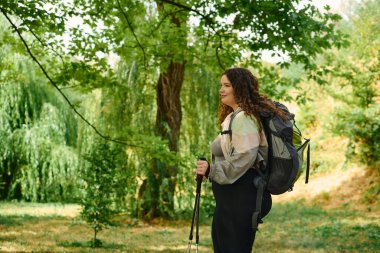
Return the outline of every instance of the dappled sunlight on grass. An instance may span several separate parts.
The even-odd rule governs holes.
[[[39,217],[46,216],[56,216],[71,217],[75,217],[79,215],[81,209],[80,205],[74,204],[49,203],[39,203],[17,202],[0,202],[0,212],[1,216],[23,216],[23,215]]]
[[[276,203],[257,233],[254,252],[261,253],[273,252],[288,253],[312,253],[327,252],[331,253],[350,252],[376,252],[380,250],[380,220],[369,216],[364,212],[341,210],[325,210],[318,206],[305,206],[302,201],[284,203]],[[94,252],[89,246],[93,231],[78,217],[74,218],[54,215],[48,216],[30,216],[38,213],[34,208],[41,211],[44,207],[50,209],[49,205],[39,204],[33,204],[28,208],[26,203],[22,203],[23,215],[2,215],[3,211],[11,207],[17,208],[17,203],[7,204],[0,204],[0,251],[5,252],[25,251],[68,252]],[[97,249],[96,252],[169,252],[187,252],[190,225],[190,221],[157,221],[150,224],[140,222],[133,226],[126,222],[119,221],[114,226],[99,232],[99,238],[103,243],[102,247]],[[199,252],[212,252],[212,246],[210,220],[200,225],[200,231]],[[195,234],[192,247],[195,253]]]

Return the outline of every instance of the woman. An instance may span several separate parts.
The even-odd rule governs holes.
[[[198,161],[195,174],[208,176],[212,181],[212,188],[216,203],[212,226],[212,238],[215,253],[251,253],[256,232],[252,228],[252,215],[255,209],[257,189],[253,186],[253,179],[258,175],[257,168],[265,168],[268,151],[268,144],[260,120],[260,111],[272,111],[282,116],[281,112],[264,96],[259,93],[259,83],[249,70],[242,68],[233,68],[225,71],[221,78],[219,119],[221,123],[222,131],[211,145],[212,155],[212,165],[205,161]],[[271,195],[265,190],[263,197],[261,213],[262,217],[269,213],[272,204]],[[232,116],[233,120],[229,133],[229,126]]]

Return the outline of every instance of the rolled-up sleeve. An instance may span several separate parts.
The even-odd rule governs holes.
[[[222,161],[217,162],[211,165],[211,169],[210,178],[218,184],[232,184],[243,175],[247,172],[248,169],[252,168],[256,160],[260,143],[260,136],[256,121],[243,113],[238,113],[232,123],[231,129],[232,131],[232,137],[230,154]]]

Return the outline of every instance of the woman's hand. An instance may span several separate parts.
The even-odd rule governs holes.
[[[198,160],[197,163],[197,167],[194,171],[195,175],[195,180],[197,176],[197,175],[201,175],[203,176],[203,180],[204,178],[205,180],[208,175],[207,171],[208,173],[209,163],[206,161],[202,160]]]

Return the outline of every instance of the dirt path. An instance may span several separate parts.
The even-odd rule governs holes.
[[[377,198],[366,198],[366,193],[369,188],[374,185],[379,184],[379,178],[374,171],[370,171],[357,167],[356,167],[345,170],[337,170],[324,174],[315,176],[311,176],[308,184],[304,184],[304,178],[302,177],[297,181],[292,192],[290,192],[277,196],[273,196],[274,203],[279,203],[289,201],[304,199],[306,204],[319,204],[326,208],[338,208],[347,207],[351,209],[361,210],[365,210],[369,211],[380,218],[380,204]]]
[[[351,181],[356,177],[362,177],[365,175],[365,171],[361,169],[357,168],[353,168],[343,171],[344,170],[335,171],[321,175],[314,176],[310,176],[308,184],[305,184],[304,178],[302,177],[297,181],[292,192],[291,192],[277,196],[273,196],[274,201],[281,202],[303,198],[313,198],[323,193],[334,191],[338,190],[336,189],[344,190],[344,186]]]

